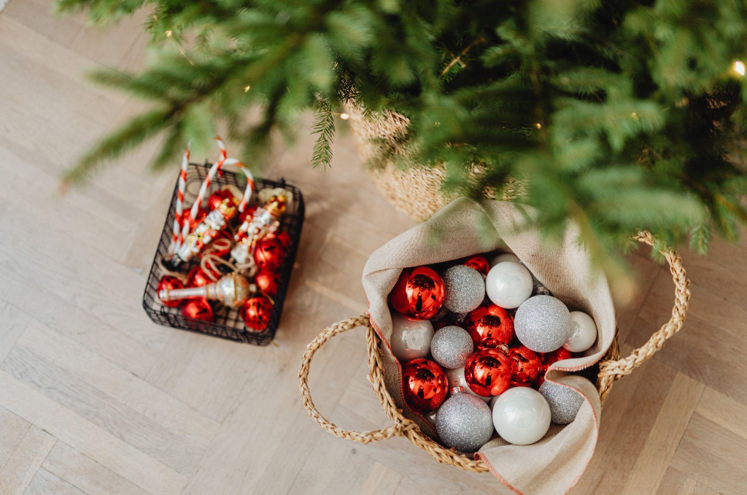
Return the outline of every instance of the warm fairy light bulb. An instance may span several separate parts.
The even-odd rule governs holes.
[[[746,72],[747,72],[746,67],[744,62],[740,61],[735,61],[734,63],[733,70],[738,74],[741,76],[745,76]]]
[[[167,37],[172,37],[172,30],[167,30],[165,34],[166,34]]]
[[[247,92],[252,88],[250,87],[252,86],[248,85],[244,88],[245,92]]]
[[[541,129],[542,127],[541,123],[536,123],[535,126],[537,129]]]
[[[341,119],[344,120],[348,120],[350,117],[351,116],[347,113],[341,113],[340,116]]]

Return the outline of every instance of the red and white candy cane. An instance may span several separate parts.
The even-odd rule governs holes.
[[[224,165],[234,165],[238,167],[245,175],[247,179],[247,184],[241,201],[239,205],[239,212],[243,212],[246,208],[252,196],[254,187],[254,181],[253,176],[250,170],[241,162],[234,158],[229,158],[225,161]]]
[[[205,179],[202,184],[197,197],[194,202],[190,214],[191,218],[197,218],[202,202],[208,189],[218,170],[222,168],[227,158],[227,153],[225,145],[222,139],[218,136],[214,139],[216,140],[220,149],[220,160],[211,167],[206,178]]]
[[[190,154],[189,146],[188,145],[184,152],[182,164],[178,184],[178,190],[175,209],[176,211],[173,229],[172,241],[170,249],[170,252],[175,252],[181,245],[184,240],[185,234],[182,230],[183,212],[184,195],[186,187],[186,180]]]

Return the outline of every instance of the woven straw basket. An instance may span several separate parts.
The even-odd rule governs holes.
[[[405,437],[439,462],[474,472],[489,472],[486,463],[442,446],[423,433],[419,426],[404,415],[385,386],[380,340],[366,313],[334,324],[326,328],[308,345],[303,357],[299,377],[299,385],[305,409],[318,425],[335,436],[365,444],[397,436]],[[326,420],[317,409],[312,399],[308,384],[311,361],[316,353],[331,337],[358,327],[366,327],[369,371],[368,378],[385,412],[394,424],[384,429],[364,432],[347,431]],[[603,402],[615,381],[630,373],[662,348],[667,340],[680,331],[684,323],[690,299],[689,282],[680,256],[670,249],[661,249],[661,253],[668,263],[675,287],[675,295],[671,318],[641,347],[633,351],[628,357],[620,359],[617,337],[599,365],[600,369],[596,385]],[[414,167],[403,170],[388,162],[369,171],[377,186],[397,208],[418,220],[425,220],[450,202],[451,198],[443,197],[439,188],[444,176],[443,170],[438,168]],[[365,162],[370,162],[382,153],[397,154],[407,159],[407,152],[403,149],[408,123],[407,118],[392,112],[373,116],[364,114],[352,105],[349,110],[359,152]],[[518,185],[509,183],[500,194],[504,199],[516,198]],[[640,242],[655,247],[653,235],[644,231],[633,237]]]

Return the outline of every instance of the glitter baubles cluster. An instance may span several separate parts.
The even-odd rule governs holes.
[[[404,397],[409,409],[434,424],[442,444],[460,451],[474,452],[497,434],[510,443],[525,445],[539,441],[547,432],[551,423],[566,424],[572,422],[583,403],[583,397],[573,389],[545,380],[545,376],[551,367],[593,347],[598,336],[593,318],[584,312],[572,311],[559,299],[512,253],[486,253],[438,265],[404,268],[389,297],[393,327],[388,341],[392,352],[401,364]]]

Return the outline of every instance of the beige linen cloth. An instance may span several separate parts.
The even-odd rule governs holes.
[[[539,232],[516,228],[529,213],[528,208],[514,203],[494,201],[477,202],[460,197],[427,221],[400,235],[373,253],[365,267],[362,281],[370,303],[369,314],[374,327],[385,343],[383,357],[386,386],[405,415],[418,423],[423,431],[434,439],[438,438],[434,428],[424,417],[409,410],[403,399],[401,369],[388,344],[391,333],[391,319],[387,299],[403,268],[439,263],[501,248],[513,251],[548,289],[572,310],[584,311],[594,318],[599,332],[597,343],[582,357],[555,363],[547,374],[547,379],[575,389],[586,398],[574,422],[564,427],[552,425],[547,435],[538,443],[528,446],[512,446],[496,436],[476,454],[488,464],[492,473],[514,492],[529,495],[564,494],[577,482],[592,456],[597,442],[600,413],[600,399],[595,386],[585,379],[565,373],[591,366],[602,358],[612,343],[615,333],[615,317],[612,299],[606,278],[599,272],[592,270],[589,255],[577,242],[578,229],[571,225],[561,245],[552,247],[542,243]]]

